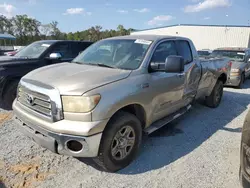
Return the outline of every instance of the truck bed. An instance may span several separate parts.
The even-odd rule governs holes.
[[[201,78],[198,89],[197,96],[196,98],[207,96],[210,92],[211,94],[211,89],[215,87],[214,86],[216,83],[217,79],[213,79],[216,77],[217,78],[221,76],[222,75],[226,77],[223,79],[227,80],[229,75],[230,75],[231,65],[231,63],[229,59],[225,58],[218,58],[210,57],[208,58],[200,58],[201,68],[202,72],[201,73]]]

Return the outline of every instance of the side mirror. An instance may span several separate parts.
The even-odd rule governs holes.
[[[179,56],[174,56],[170,55],[172,56],[167,57],[165,63],[165,72],[172,73],[180,73],[184,71],[184,61],[183,57]]]
[[[53,60],[61,59],[62,57],[60,53],[52,53],[50,54],[48,59]]]
[[[184,59],[180,56],[175,56],[171,55],[166,58],[165,62],[151,62],[150,64],[151,68],[153,71],[157,71],[171,73],[180,73],[184,71]]]

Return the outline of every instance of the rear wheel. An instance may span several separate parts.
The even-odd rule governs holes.
[[[131,163],[135,157],[138,151],[141,141],[142,133],[142,129],[141,124],[137,117],[132,114],[125,112],[118,112],[111,120],[107,126],[103,134],[99,151],[99,156],[93,160],[103,169],[103,170],[113,172],[117,171],[125,167]]]
[[[5,90],[3,96],[3,107],[8,110],[11,110],[12,108],[12,104],[14,100],[16,97],[17,87],[19,82],[18,81],[14,81],[10,83],[9,83],[7,88]]]
[[[214,108],[218,107],[221,101],[223,94],[223,82],[220,80],[219,79],[213,89],[212,93],[206,98],[206,105],[209,107]]]

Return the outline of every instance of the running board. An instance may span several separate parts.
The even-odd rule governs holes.
[[[144,130],[147,134],[150,134],[155,131],[166,125],[174,120],[187,112],[191,107],[191,105],[189,105],[187,106],[182,108],[176,112],[162,119],[157,121],[149,126],[149,127]]]

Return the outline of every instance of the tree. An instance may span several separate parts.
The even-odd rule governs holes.
[[[39,31],[40,29],[41,36],[42,34],[41,38],[45,39],[43,40],[48,39],[46,38],[52,34],[52,29],[51,24],[43,24],[45,25],[41,25]]]
[[[6,17],[2,15],[0,15],[0,33],[6,33],[13,34],[13,31],[12,33],[13,28],[12,28],[13,26],[11,20],[10,20]]]
[[[123,25],[118,25],[117,30],[118,30],[118,34],[122,36],[125,35],[129,34],[128,33],[126,29],[125,29]]]
[[[40,22],[35,19],[31,18],[26,15],[17,15],[17,16],[12,18],[11,21],[13,25],[13,30],[14,36],[15,34],[17,38],[17,42],[21,45],[26,45],[34,41],[35,40],[39,40],[40,36],[39,38],[40,33],[39,28],[41,24]]]
[[[101,31],[102,27],[97,25],[97,26],[92,27],[89,29],[88,30],[88,40],[95,41],[97,41],[101,39]]]
[[[71,40],[85,40],[98,41],[98,40],[110,37],[122,35],[129,35],[133,28],[125,29],[123,25],[118,25],[117,30],[103,30],[102,26],[98,25],[92,27],[88,29],[81,31],[66,33],[61,32],[58,26],[58,21],[53,21],[48,24],[42,24],[37,20],[26,15],[18,15],[12,18],[7,18],[0,14],[0,33],[7,33],[15,35],[17,39],[16,42],[17,45],[26,45],[35,41],[40,40],[57,39],[66,40],[64,39]]]
[[[58,22],[56,21],[52,21],[50,24],[52,30],[51,33],[51,37],[52,35],[54,39],[60,39],[61,37],[61,32],[58,27]]]

